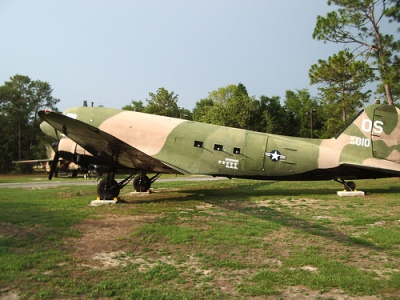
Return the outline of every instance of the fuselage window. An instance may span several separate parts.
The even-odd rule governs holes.
[[[223,151],[223,145],[218,144],[214,144],[214,150],[217,151]]]
[[[194,147],[201,148],[203,147],[203,142],[201,141],[195,141],[194,143]]]
[[[236,154],[240,154],[240,150],[242,149],[235,147],[233,149],[233,153]]]

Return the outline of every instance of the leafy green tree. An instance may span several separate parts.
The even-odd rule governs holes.
[[[234,119],[227,116],[235,113],[227,111],[227,104],[233,96],[237,85],[232,84],[225,87],[222,87],[209,93],[209,96],[197,103],[194,111],[199,111],[200,107],[197,107],[197,104],[201,105],[205,108],[200,117],[198,121],[219,125],[229,126],[231,122],[229,119]]]
[[[39,80],[35,80],[30,82],[28,86],[28,97],[27,99],[30,104],[29,106],[30,114],[30,122],[32,130],[31,131],[31,136],[30,149],[34,146],[35,139],[37,135],[40,131],[38,126],[41,121],[38,118],[38,112],[46,108],[49,108],[53,110],[57,110],[55,106],[60,101],[52,96],[53,90],[48,82],[44,82]]]
[[[125,110],[140,112],[142,112],[146,109],[145,108],[142,100],[138,101],[133,100],[132,99],[131,104],[123,106],[122,109]]]
[[[192,112],[193,120],[200,122],[206,122],[210,123],[208,115],[211,114],[214,104],[213,99],[209,98],[204,98],[197,102],[195,107]]]
[[[313,136],[314,137],[321,137],[321,121],[322,117],[321,114],[322,110],[318,103],[316,99],[312,98],[308,90],[307,89],[303,89],[296,92],[289,90],[286,91],[285,100],[285,107],[291,119],[289,117],[288,120],[292,123],[287,125],[292,127],[292,136],[307,137]]]
[[[208,97],[197,102],[194,110],[193,111],[193,116],[195,120],[214,124],[246,129],[251,129],[251,124],[252,116],[256,108],[256,101],[254,97],[250,97],[244,85],[240,83],[237,85],[229,85],[210,92]]]
[[[346,51],[341,51],[338,53],[328,58],[328,61],[320,60],[310,68],[309,75],[311,80],[311,84],[321,84],[320,90],[323,97],[322,101],[327,114],[325,121],[326,123],[326,129],[328,134],[337,133],[340,129],[344,127],[348,119],[352,119],[362,105],[370,99],[370,91],[362,92],[363,87],[374,78],[373,72],[365,62],[355,60],[353,54]]]
[[[369,66],[376,72],[375,76],[380,80],[380,88],[377,90],[384,91],[389,104],[393,104],[396,99],[392,96],[399,97],[392,92],[398,93],[398,68],[399,68],[397,56],[400,50],[400,42],[394,35],[385,33],[382,25],[386,22],[391,24],[399,22],[400,6],[398,0],[328,0],[328,5],[334,5],[338,6],[337,11],[329,12],[326,17],[318,16],[316,25],[313,35],[314,39],[330,42],[339,43],[349,46],[353,46],[353,51],[358,53],[354,58],[359,56],[363,57],[366,61],[370,61]]]
[[[20,160],[23,158],[34,158],[38,155],[45,155],[45,146],[41,150],[42,143],[45,138],[39,129],[40,120],[38,120],[38,111],[46,107],[51,109],[56,110],[55,106],[59,100],[52,97],[52,91],[51,87],[48,83],[37,80],[33,82],[28,76],[18,75],[14,75],[10,80],[0,87],[0,107],[1,125],[0,132],[5,141],[0,146],[0,154],[4,159],[0,167],[0,172],[9,172],[12,168],[11,160]]]
[[[251,117],[256,107],[255,104],[255,98],[249,96],[246,87],[241,83],[239,83],[234,90],[232,97],[226,102],[226,107],[225,111],[226,119],[226,123],[225,125],[238,128],[247,129],[252,129],[251,122]]]
[[[281,104],[280,97],[276,96],[268,97],[263,94],[258,102],[258,109],[255,111],[258,111],[258,122],[256,122],[254,129],[261,132],[265,132],[274,134],[291,135],[290,129],[293,124],[289,121],[288,114],[284,107]],[[255,126],[259,125],[259,127]]]
[[[395,21],[399,22],[400,20],[400,0],[393,0],[389,1],[391,3],[391,7],[387,8],[386,11],[386,15],[391,18],[393,18],[389,21]],[[400,32],[400,29],[397,30]]]
[[[150,99],[146,99],[148,104],[143,111],[147,113],[159,115],[180,118],[180,110],[177,103],[178,101],[178,95],[175,95],[174,92],[169,92],[164,88],[159,88],[156,93],[149,93]]]
[[[253,108],[249,121],[249,128],[247,129],[260,132],[268,132],[267,129],[267,123],[268,117],[266,111],[268,103],[269,98],[265,96],[261,96],[261,100],[254,100],[253,103]],[[278,100],[279,102],[279,98],[278,96]]]
[[[183,108],[179,108],[179,116],[181,119],[192,120],[193,120],[192,112],[190,110]]]

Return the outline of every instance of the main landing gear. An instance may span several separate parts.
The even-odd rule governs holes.
[[[335,178],[334,180],[339,183],[342,184],[343,184],[345,190],[348,191],[355,191],[356,189],[356,185],[353,181],[349,181],[347,182],[344,180],[340,178]]]
[[[145,171],[143,171],[138,176],[136,172],[132,174],[123,180],[118,183],[115,179],[115,172],[109,171],[107,177],[100,181],[97,187],[97,192],[100,200],[112,200],[118,197],[121,189],[127,185],[133,178],[133,186],[136,192],[145,192],[149,190],[153,182],[159,178],[161,174],[159,173],[150,178],[147,176]]]

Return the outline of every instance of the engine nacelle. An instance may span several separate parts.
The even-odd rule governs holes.
[[[96,163],[96,159],[92,155],[92,154],[87,151],[69,138],[64,136],[60,140],[58,144],[58,151],[60,156],[65,160],[73,162],[85,169],[91,164]]]

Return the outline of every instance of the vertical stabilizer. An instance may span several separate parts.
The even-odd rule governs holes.
[[[342,155],[350,155],[354,158],[357,157],[358,159],[375,158],[387,160],[393,162],[400,163],[400,110],[392,105],[385,105],[375,104],[365,108],[355,119],[339,136],[337,140],[348,145]]]

